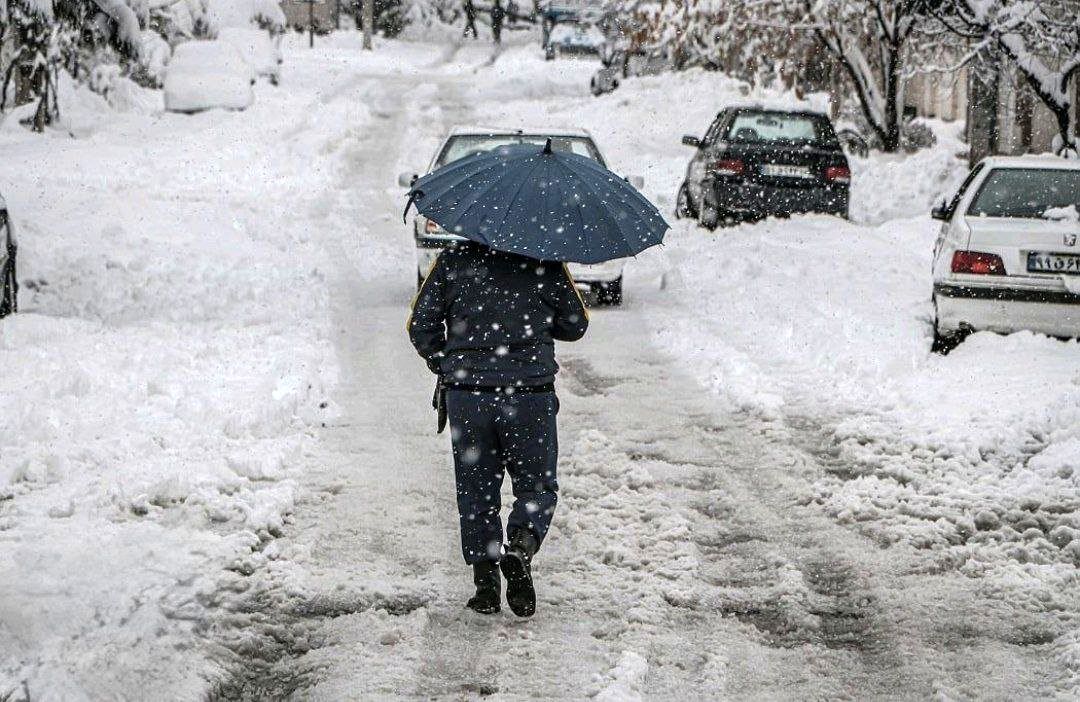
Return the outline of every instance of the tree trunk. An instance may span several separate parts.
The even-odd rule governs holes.
[[[374,26],[374,0],[362,0],[363,4],[363,50],[372,50],[372,37]]]
[[[969,75],[969,95],[967,113],[967,136],[970,147],[969,161],[972,166],[988,156],[996,153],[998,146],[998,112],[1000,60],[996,52],[989,50],[982,53],[972,65]]]
[[[901,81],[900,48],[894,45],[889,48],[890,53],[888,63],[884,70],[885,87],[885,95],[883,135],[882,150],[890,154],[898,151],[901,145],[902,129],[902,111],[899,104]]]

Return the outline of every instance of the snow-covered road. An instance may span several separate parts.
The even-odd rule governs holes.
[[[448,438],[434,434],[430,378],[402,332],[414,281],[412,242],[401,223],[396,173],[425,165],[440,133],[460,122],[539,123],[577,119],[595,131],[615,168],[644,173],[661,202],[678,176],[677,136],[660,118],[627,137],[626,124],[664,110],[648,102],[630,116],[603,114],[586,93],[588,64],[544,64],[537,51],[513,47],[493,62],[486,51],[388,43],[372,58],[342,39],[309,52],[294,46],[280,91],[264,90],[250,115],[130,116],[71,146],[44,149],[22,133],[4,135],[4,146],[41,159],[28,185],[0,172],[8,201],[47,218],[23,238],[58,227],[74,240],[78,225],[47,219],[48,202],[83,198],[94,247],[53,261],[38,252],[31,276],[64,281],[65,268],[104,266],[126,280],[100,283],[105,302],[78,305],[85,282],[35,296],[28,316],[0,329],[0,407],[17,417],[0,416],[0,547],[0,629],[0,698],[163,697],[350,699],[1029,699],[1068,695],[1080,663],[1062,643],[1077,626],[1074,565],[1052,561],[1054,577],[1005,568],[992,580],[961,570],[955,548],[919,547],[880,535],[912,515],[869,490],[858,495],[881,508],[879,532],[857,528],[827,498],[836,476],[855,477],[858,456],[836,450],[836,419],[890,416],[853,401],[818,407],[784,372],[790,361],[816,386],[846,368],[813,344],[789,344],[791,359],[776,359],[738,309],[696,304],[693,279],[712,258],[755,246],[762,230],[783,237],[835,236],[835,227],[812,218],[770,223],[725,243],[679,225],[666,252],[642,257],[629,269],[625,307],[596,310],[587,340],[560,348],[561,498],[552,535],[537,561],[539,612],[533,620],[477,616],[463,608],[471,577],[460,561]],[[1000,495],[988,487],[977,500],[940,492],[960,517]],[[119,184],[110,171],[123,168],[154,143],[148,169]],[[62,171],[94,159],[92,185],[69,180]],[[1061,347],[1025,338],[1035,360],[1053,360]],[[648,78],[641,92],[605,97],[608,108],[650,98]],[[195,230],[183,267],[166,254]],[[870,241],[890,241],[881,229],[850,226]],[[708,355],[700,347],[710,338],[735,340]],[[1063,357],[1052,366],[1067,379],[1075,362]],[[691,118],[714,110],[716,100],[703,98]],[[89,338],[104,355],[80,359]],[[771,369],[766,393],[751,377]],[[172,289],[195,289],[177,302]]]

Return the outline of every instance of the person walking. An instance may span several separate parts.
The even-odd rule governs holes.
[[[478,39],[478,31],[475,23],[476,19],[476,11],[472,0],[464,0],[463,7],[466,21],[463,33],[463,38],[471,35],[473,39]]]
[[[557,467],[558,455],[555,341],[578,341],[589,327],[588,312],[564,262],[595,264],[634,255],[661,242],[669,227],[655,206],[626,180],[590,157],[574,153],[565,139],[552,136],[541,146],[519,134],[516,141],[455,160],[410,184],[403,220],[411,208],[462,240],[441,252],[414,299],[407,329],[411,342],[438,379],[434,403],[439,412],[439,432],[450,422],[463,557],[472,566],[476,593],[466,604],[480,613],[499,612],[501,575],[506,577],[506,601],[517,616],[531,616],[536,609],[531,564],[548,531],[558,499]],[[500,491],[505,471],[510,473],[515,500],[503,534]]]
[[[461,242],[441,252],[415,298],[407,326],[410,341],[438,379],[435,403],[449,422],[453,452],[462,552],[465,562],[472,566],[475,591],[466,606],[484,615],[500,611],[501,572],[506,579],[506,600],[514,614],[525,617],[535,613],[535,594],[531,570],[532,561],[549,530],[558,499],[558,442],[556,416],[560,405],[553,384],[558,370],[553,342],[581,340],[588,327],[588,312],[565,265],[498,251],[477,243]],[[508,471],[515,499],[504,530],[501,518],[501,486]]]
[[[493,0],[491,12],[491,22],[494,44],[501,44],[501,35],[506,12],[501,3],[501,0]]]

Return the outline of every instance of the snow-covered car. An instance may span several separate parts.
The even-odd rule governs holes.
[[[851,174],[849,164],[827,115],[806,110],[775,109],[755,105],[729,107],[719,113],[703,137],[683,136],[683,143],[696,149],[688,166],[686,176],[677,194],[676,216],[697,218],[702,227],[710,229],[725,221],[812,212],[848,217]]]
[[[164,88],[165,109],[172,112],[191,113],[214,109],[244,110],[254,102],[255,73],[252,68],[232,45],[221,40],[184,42],[177,47],[166,69]]]
[[[260,29],[252,28],[231,27],[220,30],[218,39],[234,47],[247,62],[258,77],[265,78],[273,85],[279,85],[283,56],[280,46],[281,35],[271,36],[269,32]]]
[[[18,307],[17,301],[18,287],[16,273],[16,263],[17,245],[13,222],[12,222],[4,199],[0,195],[0,318],[16,312]]]
[[[595,24],[587,23],[561,23],[555,25],[551,31],[545,49],[545,58],[551,60],[562,54],[598,54],[606,41],[602,31]]]
[[[477,127],[461,127],[453,129],[443,142],[429,165],[427,173],[464,157],[510,144],[524,143],[541,145],[551,138],[553,149],[573,152],[592,159],[606,166],[604,159],[590,134],[584,130],[554,130],[550,129],[520,130]],[[621,303],[623,295],[622,286],[625,258],[598,264],[569,264],[570,271],[580,289],[594,293],[598,303],[616,305]],[[417,283],[418,289],[441,249],[463,239],[445,231],[438,224],[418,214],[412,222],[417,258]],[[417,177],[418,173],[404,173],[399,176],[399,185],[408,188]],[[638,175],[627,179],[636,187],[642,187],[642,180]]]
[[[972,331],[1012,332],[1028,330],[1057,337],[1080,337],[1080,162],[1050,157],[992,157],[978,163],[949,202],[943,199],[934,209],[931,216],[943,222],[934,250],[933,287],[935,350],[947,352]]]

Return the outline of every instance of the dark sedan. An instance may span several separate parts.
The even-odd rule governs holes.
[[[685,136],[682,143],[697,148],[678,194],[677,216],[697,218],[702,226],[712,229],[722,222],[813,212],[831,214],[846,218],[848,214],[851,171],[828,116],[817,112],[773,110],[755,107],[736,107],[720,111],[703,138]]]

